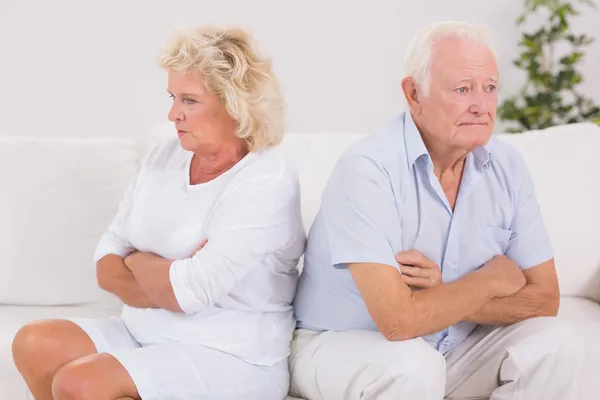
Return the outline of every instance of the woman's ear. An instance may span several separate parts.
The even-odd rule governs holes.
[[[419,115],[421,111],[420,96],[416,83],[412,77],[407,77],[402,80],[401,85],[409,108],[414,115]]]

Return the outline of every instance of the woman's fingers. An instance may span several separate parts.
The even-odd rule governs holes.
[[[201,243],[197,246],[192,255],[193,256],[198,252],[207,244],[208,240],[208,239],[205,238]]]

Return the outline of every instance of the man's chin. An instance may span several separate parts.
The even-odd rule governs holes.
[[[461,141],[468,147],[480,147],[486,145],[489,141],[492,134],[491,130],[489,126],[479,126],[477,127],[469,127],[465,129],[461,129],[460,132]]]

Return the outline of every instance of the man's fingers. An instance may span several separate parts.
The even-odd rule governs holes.
[[[432,261],[426,257],[420,252],[416,250],[410,250],[402,252],[398,253],[395,257],[396,261],[400,264],[417,266],[417,267],[430,269],[439,267]]]
[[[421,288],[428,288],[432,286],[432,282],[428,279],[419,277],[413,277],[406,275],[402,275],[402,278],[405,283],[409,286]]]
[[[400,267],[400,271],[401,271],[403,275],[409,275],[407,276],[415,277],[428,278],[430,275],[429,271],[425,269],[417,267],[401,265]]]
[[[423,255],[420,251],[416,250],[410,250],[406,251],[403,251],[395,255],[396,260],[399,264],[412,265],[423,268],[437,268],[437,265],[432,261]]]
[[[395,256],[396,261],[401,264],[412,265],[419,265],[423,257],[419,251],[415,250],[407,250],[409,251],[404,251],[397,254]]]

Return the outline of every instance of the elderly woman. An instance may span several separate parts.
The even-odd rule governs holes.
[[[102,320],[80,319],[33,322],[19,330],[13,344],[14,362],[37,400],[88,399],[258,399],[283,399],[289,386],[287,358],[295,322],[291,305],[297,282],[297,262],[304,250],[305,236],[301,221],[297,175],[275,147],[282,140],[284,107],[270,62],[260,56],[247,34],[239,30],[200,28],[177,35],[161,57],[161,65],[168,73],[168,92],[174,101],[168,117],[175,125],[178,136],[157,146],[146,158],[139,173],[130,186],[116,216],[98,244],[95,257],[99,286],[119,297],[124,304],[121,316]]]

